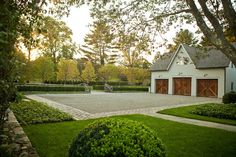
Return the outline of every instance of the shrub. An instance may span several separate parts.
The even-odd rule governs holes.
[[[104,120],[99,120],[91,124],[80,132],[74,140],[71,145],[69,151],[69,157],[83,157],[87,156],[106,157],[110,156],[115,157],[138,157],[136,156],[143,157],[163,157],[166,155],[164,146],[161,141],[157,136],[156,133],[149,128],[142,124],[138,122],[130,120],[112,119],[106,119]]]
[[[113,91],[148,91],[148,87],[144,86],[113,86]]]
[[[228,93],[227,93],[224,95],[222,100],[224,104],[231,103],[236,103],[236,92],[232,91]]]
[[[204,104],[206,105],[201,105],[197,107],[196,107],[194,111],[192,111],[193,114],[197,114],[199,115],[213,117],[223,119],[229,119],[236,120],[236,104]]]
[[[94,85],[93,88],[95,90],[104,90],[104,85]]]
[[[21,102],[24,97],[23,93],[19,92],[16,93],[15,101],[16,103]]]
[[[148,87],[146,86],[111,86],[113,87],[113,91],[148,91]],[[104,85],[94,85],[93,88],[95,90],[104,90]],[[109,83],[108,85],[110,85]]]
[[[113,86],[117,86],[128,85],[128,82],[126,81],[107,81],[109,82],[101,81],[92,81],[88,83],[90,84],[89,85],[93,86],[94,85],[104,85],[106,83]],[[46,84],[79,84],[84,83],[84,82],[76,80],[62,80],[52,81],[48,80],[43,82]]]

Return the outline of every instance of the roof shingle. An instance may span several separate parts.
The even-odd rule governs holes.
[[[198,49],[200,48],[191,47],[186,44],[182,44],[179,46],[183,46],[183,47],[189,55],[194,64],[197,69],[212,68],[223,68],[228,66],[230,62],[230,61],[221,51],[216,49],[206,50]],[[175,53],[171,53],[162,57],[155,62],[151,67],[151,71],[167,71],[169,66],[169,64],[171,64],[172,59],[175,55],[176,51]],[[232,44],[235,46],[236,46],[236,44]],[[177,52],[179,49],[178,47],[178,49]]]

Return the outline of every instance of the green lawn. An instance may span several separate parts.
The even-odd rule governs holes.
[[[147,116],[141,115],[129,115],[125,116],[118,116],[114,118],[125,118],[142,122],[157,132],[159,136],[167,147],[167,155],[170,157],[222,157],[220,156],[228,157],[235,156],[236,152],[236,133],[226,131],[217,129],[202,127],[186,124],[169,121]],[[63,157],[67,156],[67,152],[72,139],[76,136],[79,131],[94,120],[82,120],[80,121],[64,122],[48,124],[42,124],[25,126],[24,129],[30,139],[32,143],[36,148],[40,156],[41,157]]]
[[[193,111],[197,108],[196,107],[200,106],[201,105],[192,105],[194,106],[177,107],[178,108],[167,109],[157,112],[159,113],[171,115],[182,117],[195,119],[208,121],[220,123],[225,124],[236,125],[236,120],[225,119],[221,119],[213,117],[203,116],[191,113]],[[203,103],[202,105],[204,105]]]

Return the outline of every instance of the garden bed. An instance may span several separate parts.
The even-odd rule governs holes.
[[[57,109],[55,109],[46,105],[46,104],[38,102],[31,100],[26,99],[18,103],[12,103],[10,107],[11,109],[14,113],[17,119],[21,125],[35,124],[42,123],[58,122],[65,121],[69,121],[73,120],[72,116],[69,115],[69,114],[62,112]]]
[[[208,121],[226,124],[235,125],[236,125],[236,104],[221,104],[210,103],[206,104],[196,105],[190,106],[180,107],[168,109],[163,110],[158,112],[159,113],[171,115],[178,116],[182,117],[195,119]]]

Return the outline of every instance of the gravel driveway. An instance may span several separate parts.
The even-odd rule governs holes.
[[[160,107],[167,106],[173,106],[183,104],[189,104],[205,102],[213,101],[214,102],[218,102],[222,99],[212,98],[195,97],[187,96],[165,95],[160,94],[140,93],[93,93],[91,94],[42,94],[36,95],[68,106],[69,106],[85,111],[92,114],[99,113],[119,111],[139,109],[146,108]]]

